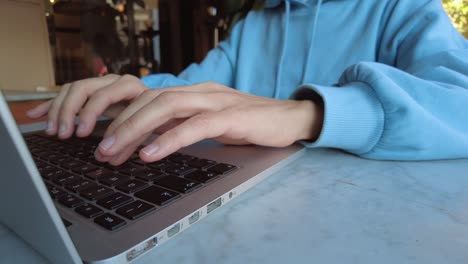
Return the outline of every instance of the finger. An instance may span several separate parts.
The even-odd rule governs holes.
[[[128,160],[128,159],[135,151],[145,140],[150,134],[147,134],[141,138],[133,143],[115,156],[110,159],[109,162],[112,165],[116,166],[120,165],[126,161]]]
[[[26,114],[29,118],[35,119],[39,118],[43,116],[48,112],[53,100],[53,99],[46,102],[42,103],[27,111]]]
[[[90,96],[97,90],[101,88],[109,85],[117,80],[118,76],[116,75],[107,75],[103,77],[93,78],[78,81],[71,84],[68,92],[64,97],[60,107],[58,115],[59,137],[63,139],[71,136],[74,130],[74,121],[77,114],[81,109]]]
[[[222,113],[211,113],[207,114],[200,114],[189,119],[158,137],[155,141],[141,150],[139,154],[141,159],[147,162],[152,162],[163,158],[179,149],[190,145],[204,139],[220,137],[228,130],[231,123]]]
[[[108,108],[112,105],[125,100],[130,100],[136,97],[147,89],[136,77],[127,75],[120,78],[120,79],[109,85],[96,91],[90,98],[80,113],[79,124],[77,131],[76,130],[77,135],[82,137],[90,134],[93,130],[95,126],[97,118]]]
[[[231,88],[215,82],[201,82],[203,83],[199,83],[189,86],[192,89],[199,92],[214,92],[233,93],[238,93],[240,92],[235,89]]]
[[[52,100],[48,113],[48,119],[46,133],[49,135],[55,135],[57,134],[58,126],[58,114],[63,101],[63,100],[68,92],[69,89],[71,84],[66,84],[61,87],[61,88],[60,92],[58,96]]]
[[[150,132],[165,123],[170,119],[191,117],[201,112],[214,111],[218,111],[224,106],[222,101],[218,94],[183,92],[167,92],[161,94],[126,120],[116,129],[112,135],[109,135],[100,143],[99,148],[103,155],[111,156],[118,152],[135,139],[133,138],[138,138],[145,134]]]
[[[106,157],[101,154],[100,153],[99,151],[95,151],[94,155],[96,160],[101,163],[104,163],[110,160],[110,157]]]
[[[212,140],[219,142],[226,145],[246,145],[251,144],[251,142],[247,140],[242,138],[236,139],[231,138],[226,136],[222,136],[220,137],[212,138]]]
[[[105,116],[109,117],[114,119],[115,118],[123,111],[128,107],[129,103],[130,102],[120,102],[110,106],[110,107],[106,109],[102,115]]]
[[[173,119],[168,121],[154,130],[154,132],[160,135],[166,132],[179,125],[187,120],[186,118],[181,118],[177,119]]]
[[[158,89],[147,90],[144,92],[137,98],[123,111],[118,115],[108,127],[104,136],[107,136],[113,133],[117,127],[118,127],[126,120],[136,112],[153,100],[155,98],[163,93],[172,92],[195,92],[206,93],[217,92],[221,89],[215,83],[201,83],[196,85],[186,86],[181,86],[173,87]],[[229,88],[230,91],[234,89]]]
[[[106,137],[114,133],[115,129],[118,127],[126,120],[136,112],[145,106],[149,103],[156,97],[160,94],[160,92],[155,90],[146,90],[139,96],[120,113],[119,114],[111,123],[106,130],[105,134],[104,132],[104,137]]]

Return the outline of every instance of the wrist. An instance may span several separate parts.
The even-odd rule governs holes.
[[[322,129],[324,116],[324,110],[323,103],[310,100],[300,100],[302,101],[297,101],[298,105],[298,128],[299,128],[297,136],[296,141],[302,140],[311,141],[315,141],[319,136]]]

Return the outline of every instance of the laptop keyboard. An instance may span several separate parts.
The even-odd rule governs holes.
[[[115,230],[157,209],[183,197],[192,191],[201,189],[208,183],[236,170],[236,166],[196,157],[180,153],[174,153],[162,160],[151,163],[144,163],[135,152],[128,161],[118,167],[96,161],[94,152],[101,139],[96,137],[79,138],[75,137],[67,140],[62,140],[40,134],[25,135],[25,139],[38,169],[45,183],[52,198],[62,205],[101,226],[109,230]]]

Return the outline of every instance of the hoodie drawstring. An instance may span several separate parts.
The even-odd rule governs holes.
[[[276,79],[273,98],[277,99],[279,98],[281,81],[281,74],[288,41],[287,41],[290,19],[290,4],[291,6],[290,0],[284,0],[285,4],[284,30],[282,47],[276,75]],[[311,40],[307,54],[306,61],[306,65],[301,78],[301,83],[304,83],[307,75],[310,69],[309,68],[310,62],[312,55],[312,51],[315,39],[316,33],[316,29],[319,15],[323,0],[318,0],[315,16],[313,22]]]
[[[284,30],[282,48],[280,55],[279,63],[277,69],[276,77],[276,81],[274,91],[274,97],[272,98],[278,99],[279,97],[281,76],[283,60],[286,52],[289,23],[290,11],[290,4],[289,0],[285,0],[286,15],[285,13]]]
[[[318,2],[317,6],[313,23],[311,40],[310,43],[308,51],[306,60],[306,64],[301,80],[301,84],[305,83],[305,81],[307,74],[309,71],[309,65],[312,63],[310,62],[312,55],[312,51],[315,39],[316,33],[316,29],[319,15],[321,6],[323,0],[318,0]]]

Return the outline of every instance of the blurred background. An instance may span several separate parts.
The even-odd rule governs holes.
[[[200,62],[209,50],[228,35],[231,26],[252,8],[259,8],[263,0],[0,0],[0,33],[5,39],[0,42],[0,58],[4,63],[0,64],[0,88],[7,90],[32,91],[56,91],[60,85],[80,79],[104,75],[108,73],[131,74],[140,77],[148,74],[161,72],[177,74],[192,62]],[[468,0],[441,0],[454,25],[464,36],[468,38]]]
[[[216,46],[218,42],[226,36],[232,18],[238,13],[242,13],[243,7],[249,1],[183,0],[47,0],[45,4],[48,32],[54,67],[55,81],[57,85],[63,84],[74,80],[111,73],[124,74],[132,74],[140,77],[151,73],[166,72],[176,74],[192,62],[200,62],[209,50]]]
[[[443,0],[443,4],[445,9],[449,15],[454,25],[465,37],[466,38],[468,38],[468,0]]]

